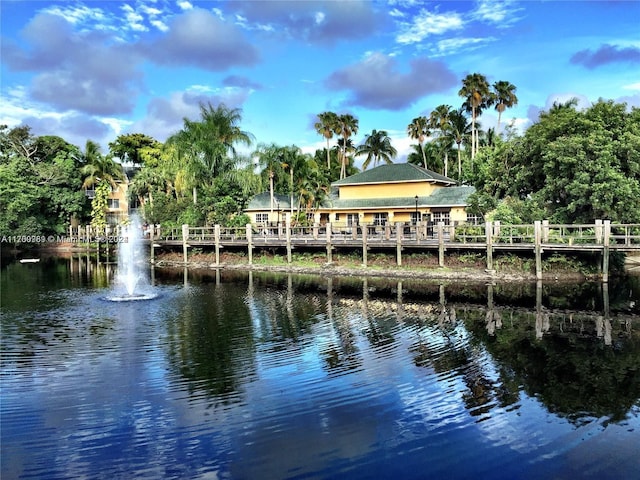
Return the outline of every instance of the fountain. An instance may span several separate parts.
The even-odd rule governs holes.
[[[117,302],[122,302],[142,300],[150,300],[157,297],[157,294],[149,291],[150,287],[144,274],[144,265],[139,265],[143,261],[144,255],[142,248],[141,226],[138,217],[134,215],[130,219],[130,223],[124,228],[121,236],[124,241],[118,242],[118,265],[116,277],[116,284],[119,290],[117,295],[108,296],[106,300]]]

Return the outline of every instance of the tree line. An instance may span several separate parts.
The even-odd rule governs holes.
[[[130,198],[136,201],[149,223],[202,225],[206,224],[243,225],[249,220],[242,212],[254,195],[268,191],[273,203],[276,193],[289,196],[292,212],[301,212],[299,221],[324,202],[333,181],[357,173],[355,157],[364,157],[363,170],[382,162],[391,163],[398,155],[386,130],[373,129],[358,146],[353,141],[358,132],[358,119],[350,113],[319,112],[314,130],[326,141],[326,147],[309,154],[294,145],[256,144],[252,134],[242,129],[242,111],[222,105],[200,104],[200,119],[183,119],[183,127],[163,143],[143,133],[123,134],[110,143],[106,154],[90,139],[82,149],[56,136],[32,136],[29,126],[0,127],[0,232],[11,235],[64,233],[71,219],[100,226],[106,223],[106,199],[111,188],[128,178]],[[407,136],[416,141],[407,161],[476,187],[477,192],[471,199],[470,212],[508,223],[528,223],[542,218],[561,223],[587,223],[599,218],[628,223],[640,220],[640,110],[624,104],[600,100],[585,110],[578,110],[575,101],[555,105],[540,114],[537,122],[520,135],[509,125],[501,135],[499,129],[504,111],[517,103],[516,87],[505,80],[490,85],[484,75],[473,73],[464,78],[458,94],[464,102],[456,109],[449,105],[438,105],[430,114],[416,117],[407,126]],[[499,113],[497,129],[483,130],[479,118],[491,106]],[[449,170],[449,158],[456,158],[457,168]],[[239,147],[253,148],[250,154],[239,154]],[[96,192],[91,201],[85,195],[86,188]]]

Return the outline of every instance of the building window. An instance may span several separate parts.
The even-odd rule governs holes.
[[[477,215],[469,213],[467,213],[466,219],[466,223],[473,225],[479,225],[483,224],[483,218],[481,215]]]
[[[450,212],[434,212],[432,215],[432,220],[435,225],[436,225],[441,222],[445,225],[450,225]]]
[[[358,218],[358,214],[349,213],[348,215],[347,213],[347,226],[354,226],[358,225],[359,220]]]
[[[384,213],[374,213],[373,224],[376,226],[383,226],[387,223],[388,215],[386,212]]]
[[[268,221],[268,214],[266,213],[257,213],[256,216],[256,223],[265,223],[265,225]]]
[[[421,221],[421,216],[420,212],[411,212],[411,223],[414,225]]]
[[[120,208],[119,199],[108,199],[107,201],[107,205],[109,209],[118,209]]]

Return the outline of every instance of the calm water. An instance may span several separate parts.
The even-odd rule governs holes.
[[[320,478],[377,479],[470,478],[513,479],[637,478],[640,471],[640,283],[637,278],[608,285],[441,285],[424,282],[226,272],[206,274],[154,271],[152,281],[160,297],[148,302],[116,303],[104,301],[113,272],[104,266],[52,258],[39,264],[3,264],[1,276],[2,328],[1,369],[1,477],[51,479],[102,478],[249,479]]]

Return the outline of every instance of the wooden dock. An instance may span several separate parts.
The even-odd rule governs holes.
[[[487,222],[483,225],[450,225],[425,223],[411,224],[399,222],[394,224],[376,225],[317,224],[312,226],[292,226],[287,215],[286,221],[275,224],[230,228],[217,225],[210,227],[194,227],[187,225],[172,229],[151,228],[147,235],[152,262],[157,249],[182,249],[184,262],[188,262],[189,250],[195,248],[215,251],[215,265],[220,265],[220,250],[225,249],[246,252],[249,266],[253,263],[253,251],[263,249],[275,249],[286,251],[287,261],[291,263],[293,249],[325,251],[327,263],[331,263],[333,252],[341,249],[361,251],[362,263],[366,268],[368,251],[395,251],[396,262],[400,267],[404,253],[437,252],[440,266],[445,266],[446,251],[476,251],[485,254],[487,271],[493,271],[493,254],[499,252],[530,253],[536,257],[536,278],[542,279],[542,254],[593,252],[600,254],[602,279],[608,281],[610,252],[640,253],[640,224],[613,224],[607,220],[598,220],[592,224],[563,225],[540,221],[523,225],[502,225],[498,222]],[[86,235],[86,231],[81,227],[70,231],[70,235]]]

